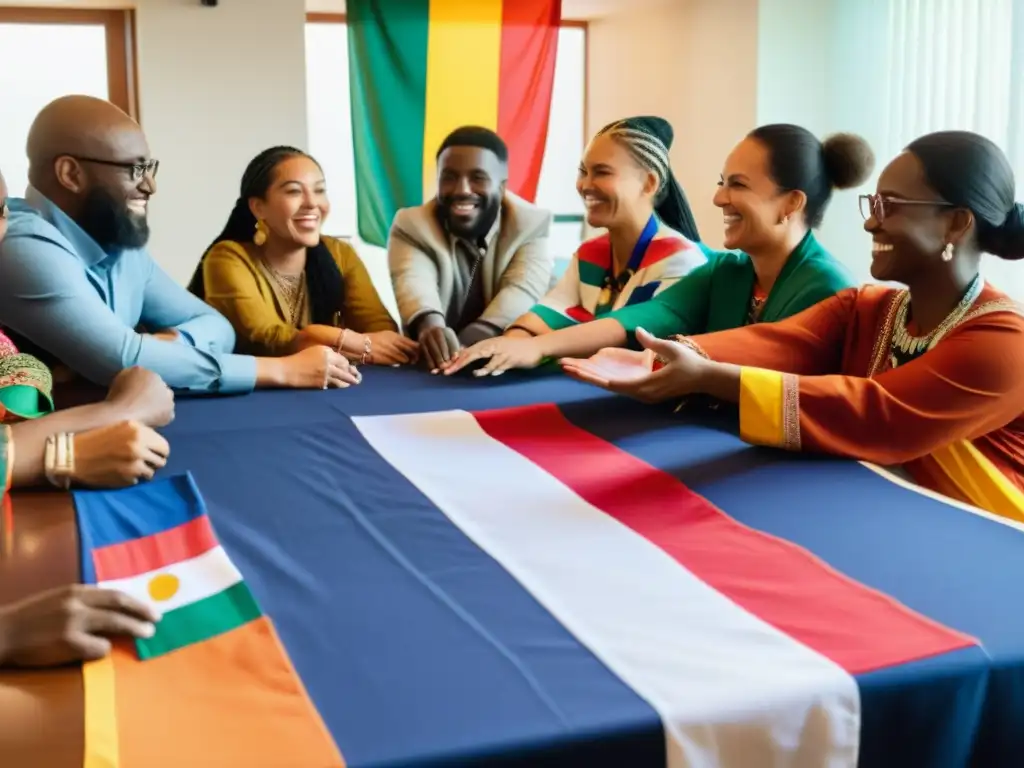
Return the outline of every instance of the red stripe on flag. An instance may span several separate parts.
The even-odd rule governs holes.
[[[509,189],[529,201],[535,200],[545,147],[553,85],[561,7],[561,0],[504,0],[500,49],[498,131],[509,146]]]
[[[207,516],[203,515],[189,522],[156,534],[123,542],[94,550],[92,554],[98,582],[131,577],[195,557],[204,553],[218,545],[217,539]]]
[[[486,433],[532,461],[573,490],[579,496],[657,546],[700,579],[737,604],[794,639],[820,653],[855,675],[975,645],[977,641],[916,613],[890,597],[846,577],[803,548],[741,524],[671,476],[570,423],[554,405],[543,405],[473,414]]]

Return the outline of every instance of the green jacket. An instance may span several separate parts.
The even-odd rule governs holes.
[[[635,330],[640,326],[657,337],[665,338],[676,334],[693,335],[741,327],[745,325],[755,281],[755,273],[750,257],[743,252],[721,252],[709,251],[707,263],[695,269],[649,301],[623,308],[606,316],[620,322],[634,343]],[[792,316],[856,283],[846,269],[820,245],[812,233],[808,233],[789,257],[768,296],[760,317],[760,322],[773,322]]]

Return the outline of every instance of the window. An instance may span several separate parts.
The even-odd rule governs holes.
[[[1024,6],[1014,0],[947,0],[942,3],[922,3],[917,0],[891,0],[889,7],[887,143],[891,155],[913,139],[931,131],[953,129],[970,130],[990,138],[1009,153],[1017,171],[1019,188],[1024,189]]]
[[[328,182],[333,210],[325,228],[330,234],[356,239],[355,178],[350,109],[347,31],[343,15],[310,14],[306,28],[308,148],[321,164]],[[578,24],[560,28],[549,128],[538,191],[537,203],[554,211],[556,219],[551,238],[551,248],[556,258],[568,260],[581,240],[583,223],[582,204],[575,192],[574,182],[584,142],[586,27]],[[395,312],[385,256],[380,250],[357,241],[356,244],[385,303]]]
[[[918,0],[891,0],[888,9],[888,47],[887,58],[889,81],[884,156],[891,157],[917,136],[934,131],[954,129],[974,131],[991,139],[1007,153],[1017,180],[1017,199],[1024,198],[1024,4],[1017,0],[946,0],[941,3],[923,3]],[[984,259],[982,267],[985,278],[1018,300],[1024,299],[1024,281],[1016,264],[993,258]]]
[[[26,136],[32,121],[43,106],[55,98],[72,93],[90,95],[110,100],[130,114],[136,115],[134,84],[131,73],[132,18],[129,11],[56,10],[0,7],[0,47],[7,65],[0,70],[0,102],[3,106],[3,118],[0,122],[0,165],[12,195],[22,195],[27,184]],[[32,62],[30,67],[18,67],[15,62]],[[40,52],[59,52],[59,55],[40,55]]]

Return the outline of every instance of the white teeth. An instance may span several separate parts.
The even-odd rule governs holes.
[[[727,225],[735,224],[741,221],[742,217],[738,215],[724,215],[724,223]]]
[[[587,209],[592,208],[601,205],[605,201],[594,198],[584,198],[584,204]]]
[[[874,242],[872,248],[872,252],[876,253],[881,252],[888,252],[893,250],[893,246],[889,244]]]

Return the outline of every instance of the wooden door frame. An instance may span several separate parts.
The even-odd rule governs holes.
[[[135,14],[132,9],[85,9],[0,6],[0,24],[81,25],[99,25],[105,28],[109,100],[136,120],[140,120],[137,68],[137,52]]]

